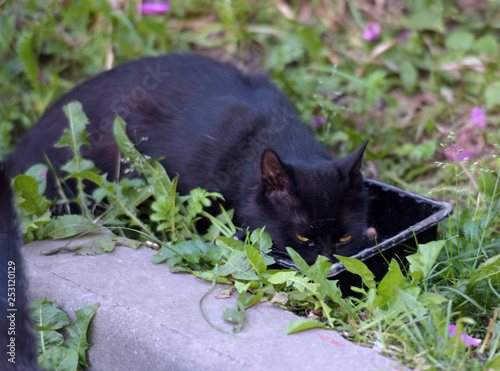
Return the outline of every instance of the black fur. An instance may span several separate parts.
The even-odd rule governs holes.
[[[7,161],[11,176],[23,172],[34,163],[43,162],[45,152],[57,168],[72,156],[67,150],[54,147],[68,123],[61,106],[72,101],[80,101],[90,121],[88,128],[91,145],[81,151],[113,179],[120,175],[119,152],[112,135],[112,125],[117,113],[127,122],[127,133],[141,152],[154,158],[165,157],[161,162],[171,176],[179,175],[178,191],[185,194],[196,186],[223,193],[229,207],[235,209],[235,222],[252,229],[264,226],[273,239],[276,249],[284,252],[286,246],[293,247],[311,264],[319,253],[332,258],[332,254],[351,255],[359,251],[366,228],[366,198],[359,169],[366,143],[343,160],[335,160],[299,121],[292,106],[271,84],[265,76],[243,75],[233,67],[200,56],[175,54],[167,56],[145,58],[123,64],[99,75],[78,86],[51,106],[23,140]],[[47,194],[52,197],[56,194],[54,181],[49,174]],[[298,241],[297,234],[307,238],[307,242]],[[340,239],[351,235],[351,240],[341,243]]]
[[[33,325],[30,314],[27,293],[27,282],[24,276],[23,263],[20,252],[22,245],[22,237],[18,225],[17,213],[14,207],[12,193],[9,180],[1,163],[0,166],[0,291],[0,370],[6,370],[29,371],[40,370],[36,362],[37,351]]]

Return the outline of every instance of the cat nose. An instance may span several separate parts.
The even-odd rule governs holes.
[[[325,239],[324,239],[320,237],[316,241],[318,247],[319,253],[320,254],[329,258],[330,259],[332,259],[332,255],[336,253],[336,245],[329,238]]]

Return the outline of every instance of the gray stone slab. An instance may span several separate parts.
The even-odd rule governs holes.
[[[24,256],[26,260],[32,299],[47,298],[56,302],[74,319],[74,311],[84,306],[97,302],[101,304],[91,325],[88,341],[94,344],[87,353],[91,370],[318,370],[396,370],[403,369],[398,363],[379,354],[375,350],[350,343],[334,331],[319,329],[288,335],[283,334],[284,327],[298,317],[266,302],[248,309],[243,330],[235,336],[225,334],[213,328],[203,317],[200,308],[200,298],[211,289],[211,283],[187,274],[171,273],[166,264],[155,265],[150,262],[154,251],[143,247],[137,250],[119,246],[113,253],[96,256],[78,256],[72,253],[48,256],[39,254],[66,244],[60,241],[38,241],[25,246]],[[236,298],[220,299],[220,290],[227,287],[218,284],[203,302],[203,312],[214,325],[231,333],[233,327],[221,318],[226,307],[236,307]]]

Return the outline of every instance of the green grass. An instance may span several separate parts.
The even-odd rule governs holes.
[[[175,194],[175,179],[169,179],[156,164],[138,156],[120,134],[120,124],[114,125],[125,156],[141,166],[145,179],[110,184],[91,169],[78,168],[77,156],[71,172],[100,185],[100,191],[88,197],[101,200],[106,196],[113,206],[94,216],[82,197],[79,202],[84,220],[50,219],[47,209],[50,203],[41,196],[34,197],[36,205],[20,204],[28,239],[52,236],[55,230],[63,233],[56,237],[80,234],[95,227],[94,220],[120,234],[131,226],[136,231],[126,234],[140,241],[149,240],[161,246],[156,262],[167,260],[173,271],[193,271],[202,278],[229,283],[228,276],[236,277],[236,287],[240,294],[237,307],[224,316],[241,327],[244,309],[257,303],[245,293],[250,290],[259,299],[276,297],[275,303],[300,314],[319,313],[289,327],[289,332],[316,326],[333,326],[354,341],[369,344],[413,368],[443,370],[500,368],[499,348],[500,328],[495,310],[500,306],[500,196],[498,146],[500,142],[500,82],[498,70],[500,3],[439,1],[388,2],[383,9],[363,0],[315,1],[171,1],[171,12],[151,17],[137,13],[135,1],[120,1],[115,9],[104,0],[67,1],[0,1],[0,55],[2,59],[0,66],[0,160],[14,148],[17,138],[36,121],[51,102],[77,84],[115,64],[144,55],[155,55],[176,50],[193,51],[233,62],[243,70],[267,69],[274,83],[292,100],[305,124],[338,156],[346,155],[370,137],[365,174],[399,187],[453,203],[454,215],[440,226],[439,242],[421,246],[408,266],[391,262],[390,271],[380,283],[373,282],[361,264],[345,261],[352,271],[362,276],[364,285],[358,298],[342,297],[333,282],[325,280],[326,264],[321,258],[311,269],[295,258],[305,275],[268,270],[270,242],[264,234],[254,234],[242,245],[226,237],[234,232],[229,213],[218,215],[208,235],[200,237],[193,222],[203,214],[202,207],[219,196],[198,190],[183,198]],[[447,337],[448,325],[454,323],[459,331],[484,340],[478,348],[463,346],[458,338]],[[80,253],[106,252],[124,240],[118,235],[109,240],[77,248]],[[32,177],[17,178],[15,186],[19,198],[25,192],[38,192],[35,170]],[[365,41],[362,30],[367,22],[379,22],[382,32],[379,40]],[[463,147],[470,157],[468,162],[451,162],[446,155],[453,146]],[[472,107],[480,107],[486,115],[486,127],[470,124]],[[324,125],[314,126],[314,118],[324,119]],[[143,203],[146,199],[154,199],[153,205]],[[440,251],[435,257],[428,251]],[[144,216],[152,212],[152,220]]]

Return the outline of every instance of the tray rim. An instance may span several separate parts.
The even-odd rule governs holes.
[[[446,202],[433,200],[428,198],[376,180],[365,178],[364,183],[375,185],[385,190],[405,194],[405,196],[410,196],[416,200],[439,208],[439,210],[416,224],[409,227],[401,231],[397,234],[379,244],[373,245],[350,257],[363,261],[383,252],[400,243],[402,238],[405,240],[435,226],[440,222],[453,214],[452,205]],[[277,256],[273,257],[279,265],[300,271],[293,261]],[[336,262],[331,266],[328,278],[338,275],[346,270],[342,263]]]

